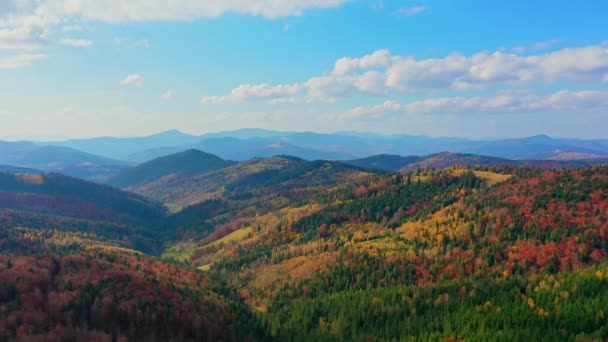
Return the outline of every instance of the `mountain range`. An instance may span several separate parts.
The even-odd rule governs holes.
[[[130,138],[99,138],[39,143],[45,145],[67,147],[109,158],[133,162],[143,162],[161,156],[184,151],[190,149],[196,149],[217,155],[224,159],[241,161],[255,157],[265,157],[279,155],[292,155],[309,160],[319,159],[338,160],[356,159],[378,154],[411,155],[426,155],[445,151],[485,155],[513,159],[553,159],[557,160],[570,159],[588,159],[608,156],[608,139],[587,140],[555,138],[544,135],[516,139],[474,140],[459,138],[435,137],[403,135],[388,135],[352,132],[323,133],[305,132],[284,132],[256,129],[244,129],[232,131],[205,134],[196,136],[173,130],[146,137]]]
[[[608,139],[586,140],[554,138],[543,135],[525,138],[494,140],[472,140],[468,139],[350,132],[324,133],[302,132],[284,132],[256,129],[243,129],[195,136],[172,130],[145,137],[125,138],[106,137],[50,142],[0,142],[0,165],[38,170],[42,172],[54,172],[85,179],[123,185],[118,177],[129,177],[120,172],[133,166],[162,157],[193,150],[203,151],[225,160],[244,161],[253,158],[265,158],[281,155],[288,155],[307,160],[337,160],[367,168],[390,170],[398,170],[413,161],[427,163],[410,167],[429,167],[439,168],[454,164],[476,164],[472,157],[462,161],[462,154],[479,155],[508,160],[490,160],[485,157],[483,164],[493,165],[498,164],[562,167],[585,166],[604,162],[608,156]],[[438,155],[446,151],[453,153],[449,158],[447,154],[438,157],[444,161],[431,163],[420,156]],[[144,180],[139,171],[135,171],[140,182]],[[460,159],[447,162],[446,159]]]

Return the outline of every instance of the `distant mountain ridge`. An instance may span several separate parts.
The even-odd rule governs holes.
[[[192,135],[173,130],[145,137],[125,138],[113,138],[107,137],[42,143],[48,145],[73,148],[89,153],[136,163],[144,162],[159,157],[192,149],[202,150],[216,155],[224,159],[242,161],[255,157],[268,157],[281,154],[294,155],[307,160],[323,159],[340,160],[353,160],[381,154],[402,155],[426,155],[449,151],[457,153],[477,154],[512,159],[543,159],[574,160],[593,156],[597,158],[608,157],[608,139],[593,139],[589,140],[557,138],[541,135],[524,138],[486,140],[475,140],[460,138],[417,136],[409,135],[388,135],[360,132],[317,133],[313,132],[286,132],[258,129],[241,129],[232,131]]]
[[[87,153],[72,148],[53,146],[43,146],[28,142],[8,142],[0,141],[0,164],[24,168],[34,169],[46,172],[55,172],[80,178],[95,180],[101,180],[128,166],[129,163]]]
[[[233,131],[204,134],[199,136],[172,130],[145,137],[123,138],[104,137],[89,139],[81,139],[58,142],[0,142],[0,164],[49,172],[55,172],[93,181],[103,182],[131,166],[162,157],[194,149],[215,155],[224,160],[245,161],[255,157],[265,158],[281,155],[291,155],[307,160],[327,160],[350,161],[351,165],[384,170],[395,170],[400,158],[395,156],[390,162],[385,156],[371,163],[367,158],[382,155],[405,156],[426,156],[447,151],[454,153],[469,154],[514,160],[527,161],[516,165],[529,165],[582,166],[602,163],[608,156],[608,139],[587,140],[554,138],[544,135],[516,139],[482,140],[403,135],[385,135],[373,133],[349,132],[326,133],[304,132],[285,132],[257,129],[242,129]],[[532,160],[545,161],[541,163],[529,162]]]
[[[169,130],[158,134],[142,137],[123,138],[111,137],[99,137],[87,139],[76,139],[63,141],[47,142],[41,142],[40,145],[51,146],[56,146],[76,149],[87,153],[94,154],[120,160],[128,160],[130,155],[139,152],[160,147],[183,145],[189,143],[193,143],[199,140],[199,137],[186,134],[176,130]]]
[[[215,155],[192,149],[186,151],[152,160],[137,166],[123,170],[108,180],[108,184],[118,187],[127,188],[132,187],[168,176],[173,174],[188,175],[210,171],[226,167],[235,163],[233,162],[224,160]]]
[[[358,166],[367,169],[374,170],[395,171],[410,172],[418,170],[424,170],[441,169],[453,166],[472,166],[476,165],[491,166],[524,166],[536,168],[553,168],[551,169],[586,167],[595,165],[608,163],[608,158],[594,158],[578,160],[549,160],[533,159],[515,160],[482,155],[447,152],[440,152],[442,153],[433,154],[426,156],[409,156],[405,157],[392,155],[377,155],[355,160],[345,161],[345,163]]]

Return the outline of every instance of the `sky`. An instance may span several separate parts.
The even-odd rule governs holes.
[[[0,139],[56,140],[99,136],[139,136],[175,129],[194,134],[245,128],[324,132],[351,131],[477,138],[519,137],[546,134],[557,137],[608,138],[608,1],[590,1],[394,0],[130,0],[0,0]]]

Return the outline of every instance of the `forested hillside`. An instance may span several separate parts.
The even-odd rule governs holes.
[[[63,214],[67,216],[112,221],[124,220],[128,222],[143,221],[163,216],[163,209],[161,205],[138,195],[118,190],[110,187],[57,174],[4,173],[0,173],[0,208],[19,209],[52,214]]]
[[[595,292],[604,286],[605,258],[608,247],[608,168],[553,171],[504,167],[499,169],[449,169],[432,172],[377,176],[332,192],[306,205],[250,218],[239,218],[237,229],[226,235],[220,231],[197,244],[182,244],[183,256],[218,277],[228,280],[259,316],[264,329],[274,338],[302,340],[312,335],[320,339],[363,339],[374,336],[383,339],[401,339],[416,336],[438,339],[486,340],[499,333],[502,339],[571,339],[575,337],[606,338],[608,333],[603,315],[606,298]],[[547,290],[543,296],[535,288]],[[576,314],[577,310],[585,310],[585,315]],[[353,310],[353,305],[360,305],[361,310]],[[552,326],[552,334],[543,333]],[[587,301],[596,303],[587,308]]]
[[[7,199],[0,213],[0,249],[7,252],[0,259],[0,323],[0,338],[67,336],[73,338],[175,338],[179,340],[408,340],[602,340],[608,338],[607,299],[603,290],[608,284],[608,166],[577,169],[548,170],[508,166],[457,166],[436,170],[420,170],[404,173],[367,171],[346,164],[324,161],[310,162],[286,156],[255,159],[216,170],[149,182],[137,191],[169,205],[174,212],[167,214],[156,202],[111,188],[78,181],[57,175],[4,174],[0,186]]]
[[[591,155],[587,156],[570,153],[561,153],[562,157],[556,156],[554,160],[550,157],[539,159],[527,159],[515,160],[481,155],[458,153],[443,152],[424,156],[409,156],[405,157],[396,155],[376,155],[360,159],[346,161],[346,163],[370,170],[400,171],[405,172],[414,172],[418,170],[437,170],[449,167],[458,166],[516,166],[549,169],[574,168],[580,168],[598,165],[607,164],[608,159]]]
[[[24,227],[46,231],[50,230],[55,231],[94,234],[98,240],[111,244],[140,249],[148,253],[158,253],[162,245],[157,236],[158,231],[155,227],[165,220],[165,208],[159,203],[147,199],[141,196],[105,186],[57,174],[0,173],[0,237],[11,229],[17,227]],[[9,244],[5,241],[4,248],[20,249],[18,241]]]
[[[256,158],[217,170],[193,175],[177,175],[153,181],[135,187],[131,190],[137,193],[164,203],[170,208],[176,210],[208,200],[217,199],[240,201],[251,200],[255,202],[264,201],[271,197],[279,201],[297,201],[312,195],[323,193],[327,189],[370,174],[355,167],[338,162],[322,161],[309,162],[299,158],[284,156],[270,158]]]
[[[215,291],[218,285],[208,278],[192,270],[151,259],[135,253],[119,253],[103,251],[92,251],[66,255],[39,255],[25,256],[6,254],[0,255],[0,340],[83,341],[141,340],[159,341],[172,339],[187,341],[247,340],[250,336],[245,328],[239,326],[237,314],[246,315],[245,310],[238,310],[239,305],[231,299]]]

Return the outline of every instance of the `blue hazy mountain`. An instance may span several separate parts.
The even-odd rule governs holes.
[[[242,129],[231,131],[204,134],[199,136],[186,134],[175,130],[168,131],[145,137],[123,138],[113,138],[107,137],[44,143],[48,145],[71,148],[112,159],[118,159],[134,163],[140,163],[160,157],[193,149],[199,150],[214,154],[224,159],[240,161],[256,157],[267,157],[277,155],[291,155],[310,160],[317,159],[350,160],[385,154],[406,156],[415,155],[429,155],[445,151],[492,156],[513,159],[532,159],[571,160],[601,158],[608,156],[608,140],[588,140],[553,138],[545,135],[513,139],[477,140],[459,138],[406,135],[386,135],[374,133],[354,132],[321,133],[309,132],[284,132],[260,129]]]
[[[144,137],[121,138],[109,137],[99,137],[88,139],[78,139],[55,142],[45,142],[40,144],[72,148],[81,151],[114,159],[127,160],[130,155],[150,149],[162,147],[177,146],[195,142],[201,139],[199,137],[186,134],[176,130],[171,130]]]
[[[9,165],[15,169],[22,168],[29,168],[47,172],[54,172],[85,179],[96,180],[102,180],[115,173],[129,166],[129,163],[87,153],[71,148],[55,146],[43,146],[29,142],[10,142],[0,141],[0,164],[5,165]]]

